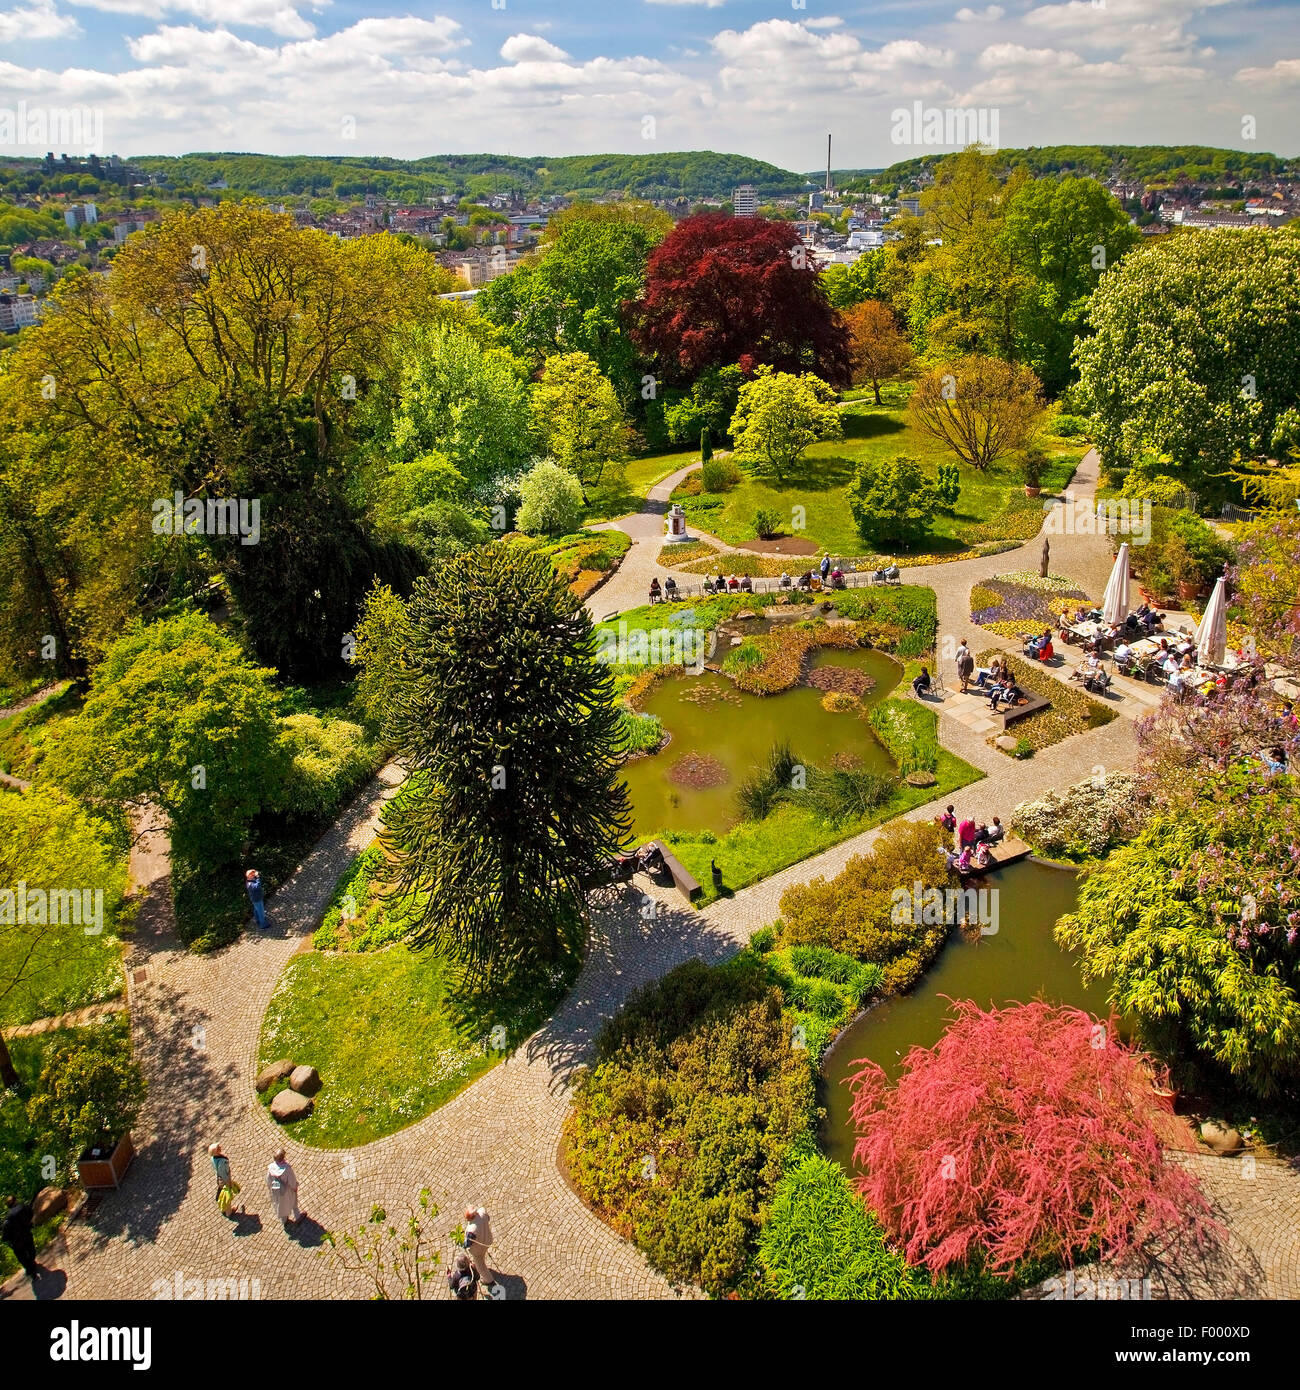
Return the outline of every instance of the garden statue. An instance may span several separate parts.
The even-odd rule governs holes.
[[[1045,536],[1044,538],[1041,556],[1040,571],[1040,577],[1047,578],[1048,576],[1050,553],[1050,540]]]

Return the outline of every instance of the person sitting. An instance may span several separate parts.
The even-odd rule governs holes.
[[[942,815],[936,818],[936,822],[946,831],[951,832],[955,829],[957,823],[956,819],[954,806],[950,804]]]
[[[753,593],[753,582],[751,577],[747,575],[741,578],[740,589],[744,592]]]
[[[649,600],[652,605],[662,600],[662,593],[660,583],[657,577],[653,577],[651,581],[649,591]]]
[[[995,815],[992,819],[992,821],[988,828],[987,842],[991,844],[997,844],[1005,837],[1005,828],[1001,822],[999,817]]]
[[[666,599],[671,600],[675,599],[677,595],[677,586],[674,578],[670,576],[665,579],[664,589]]]
[[[1264,764],[1271,775],[1285,774],[1288,770],[1288,762],[1286,750],[1278,745],[1266,751],[1263,758]]]
[[[812,576],[811,570],[807,570],[801,575],[798,581],[798,585],[799,589],[805,591],[809,590],[811,586]]]
[[[989,829],[986,823],[981,822],[976,825],[974,835],[973,844],[978,848],[987,839]]]
[[[976,688],[984,688],[988,685],[1001,683],[1004,675],[1004,667],[1001,658],[995,658],[989,667],[982,667],[977,669],[975,682]]]
[[[979,842],[975,848],[974,857],[974,867],[978,869],[987,869],[992,862],[992,855],[987,842]]]
[[[1111,684],[1111,678],[1100,663],[1098,667],[1085,675],[1084,682],[1085,689],[1094,694],[1104,694]]]
[[[638,868],[652,876],[662,870],[664,866],[662,851],[656,842],[650,842],[636,850],[636,860]]]
[[[1127,665],[1133,658],[1133,649],[1126,640],[1121,640],[1114,650],[1113,657],[1117,668]]]
[[[997,714],[1000,702],[1009,708],[1014,706],[1020,698],[1022,692],[1012,677],[1007,676],[999,686],[994,687],[991,696],[991,711]]]
[[[930,693],[932,682],[928,668],[923,666],[920,673],[911,684],[915,696],[919,699],[923,698]]]
[[[780,577],[780,588],[787,589],[791,587],[791,576],[784,571]]]
[[[887,583],[897,581],[900,577],[900,571],[897,565],[892,563],[888,566],[883,567],[873,573],[873,582]]]
[[[739,592],[740,586],[738,578],[734,574],[727,580],[727,587],[729,592]]]
[[[831,571],[831,579],[832,587],[836,589],[843,589],[846,587],[843,571],[837,566]]]
[[[705,594],[712,594],[714,591],[714,584],[712,578],[706,575],[703,581],[702,589]]]

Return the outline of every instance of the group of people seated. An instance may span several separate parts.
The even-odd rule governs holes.
[[[992,712],[997,713],[1001,705],[1013,706],[1024,693],[1014,678],[1009,665],[1000,658],[995,658],[990,666],[977,668],[975,672],[975,687],[990,698]]]
[[[649,590],[649,603],[653,604],[665,601],[675,601],[679,595],[675,579],[669,575],[661,586],[657,577],[652,578]],[[706,579],[706,588],[709,586]]]
[[[753,581],[750,576],[739,577],[734,574],[728,577],[720,573],[713,579],[705,578],[703,585],[704,593],[741,592],[754,593]]]
[[[1082,664],[1071,673],[1070,679],[1081,682],[1090,693],[1103,694],[1111,684],[1111,678],[1099,653],[1093,651]]]
[[[873,572],[872,579],[874,583],[889,583],[901,581],[901,571],[895,563]]]
[[[936,822],[946,831],[956,833],[956,849],[952,851],[940,846],[940,852],[946,859],[949,868],[961,873],[987,868],[993,862],[992,847],[1005,837],[1005,828],[998,817],[994,816],[990,824],[976,823],[971,817],[958,822],[953,805],[949,805],[941,816],[936,817]]]
[[[1026,657],[1043,662],[1051,660],[1055,653],[1052,637],[1052,628],[1046,627],[1041,635],[1026,635],[1023,639],[1023,653]]]

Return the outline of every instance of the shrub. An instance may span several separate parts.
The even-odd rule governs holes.
[[[865,1172],[858,1189],[909,1260],[935,1273],[974,1262],[994,1273],[1011,1273],[1022,1260],[1052,1257],[1069,1265],[1081,1258],[1119,1261],[1152,1239],[1188,1232],[1209,1235],[1209,1209],[1193,1177],[1163,1155],[1168,1144],[1191,1148],[1185,1125],[1173,1119],[1169,1092],[1159,1093],[1161,1070],[1152,1059],[1119,1043],[1113,1022],[1102,1028],[1085,1012],[1039,1002],[986,1012],[966,1000],[953,1005],[955,1019],[933,1049],[913,1048],[896,1085],[889,1086],[883,1069],[871,1062],[854,1078],[853,1119],[859,1135],[854,1157]]]
[[[901,886],[910,888],[919,879],[924,889],[948,886],[953,880],[938,852],[945,838],[937,824],[900,820],[885,825],[869,855],[855,856],[834,879],[819,878],[787,888],[779,901],[783,920],[782,945],[821,945],[881,967],[881,989],[888,994],[910,988],[939,950],[948,930],[943,923],[917,923],[910,914],[895,923],[894,891]]]
[[[838,1164],[821,1155],[809,1155],[790,1168],[776,1186],[770,1216],[759,1243],[759,1260],[771,1295],[816,1300],[909,1300],[933,1297],[925,1272],[914,1268],[892,1248],[878,1219],[852,1190],[848,1178]]]
[[[368,740],[361,726],[344,720],[325,721],[313,714],[296,714],[280,720],[280,743],[285,755],[287,767],[278,798],[278,809],[289,814],[325,818],[332,816],[376,769],[382,760],[381,750]]]
[[[894,779],[886,775],[872,772],[837,769],[828,771],[814,766],[808,773],[806,789],[798,800],[826,821],[836,823],[860,819],[889,800],[895,789]],[[862,708],[854,697],[840,697],[849,699],[855,707]]]
[[[1068,439],[1086,435],[1090,427],[1088,421],[1078,416],[1067,414],[1060,414],[1049,425],[1050,431],[1055,437]]]
[[[580,1194],[670,1280],[697,1282],[715,1296],[741,1288],[751,1269],[758,1236],[792,1144],[807,1134],[816,1112],[813,1074],[808,1051],[790,1046],[790,1024],[761,961],[748,951],[717,967],[692,960],[635,993],[600,1033],[593,1066],[579,1080],[566,1129],[568,1171]]]
[[[938,506],[948,513],[953,513],[960,494],[960,475],[959,466],[955,463],[940,464],[937,469],[935,492]]]
[[[93,1027],[68,1034],[48,1050],[36,1089],[28,1105],[29,1120],[35,1133],[49,1136],[50,1151],[60,1158],[60,1167],[70,1167],[90,1147],[114,1144],[133,1127],[145,1098],[145,1081],[131,1054],[129,1043],[108,1028]]]
[[[780,512],[773,508],[760,508],[755,511],[753,523],[756,535],[760,538],[768,538],[778,534],[782,523],[782,518]]]
[[[704,463],[701,472],[701,480],[704,492],[711,494],[726,493],[740,481],[741,475],[739,468],[730,458],[717,458],[710,455]]]
[[[909,584],[896,587],[880,587],[848,590],[834,594],[837,614],[858,621],[858,641],[904,657],[918,657],[933,649],[937,627],[935,592],[927,587]]]
[[[1062,792],[1050,791],[1042,798],[1017,804],[1010,819],[1011,828],[1041,853],[1053,858],[1077,861],[1102,855],[1128,838],[1136,828],[1137,781],[1131,774],[1112,772],[1100,779],[1080,782]]]
[[[622,731],[627,755],[654,751],[662,743],[664,735],[662,722],[656,715],[636,713],[630,710],[624,712],[622,720]]]
[[[770,748],[765,765],[749,774],[737,787],[736,800],[742,817],[747,820],[760,820],[766,817],[782,799],[788,799],[794,789],[797,769],[803,771],[802,765],[787,743],[776,743]]]
[[[920,463],[900,454],[891,460],[864,460],[859,463],[853,485],[848,494],[849,505],[859,532],[868,543],[879,545],[889,544],[907,548],[919,546],[930,532],[939,498],[926,481]]]
[[[574,475],[550,460],[540,460],[519,483],[521,503],[516,520],[516,528],[528,534],[564,535],[576,530],[582,512],[583,498],[581,485]]]

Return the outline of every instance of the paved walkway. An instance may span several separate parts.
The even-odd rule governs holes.
[[[165,829],[157,826],[142,842],[133,866],[147,894],[127,971],[136,1047],[150,1082],[150,1101],[137,1133],[141,1153],[122,1192],[108,1195],[46,1260],[65,1272],[69,1297],[149,1298],[157,1280],[249,1277],[269,1298],[366,1296],[315,1251],[321,1229],[355,1229],[376,1201],[398,1211],[425,1185],[442,1208],[438,1230],[450,1231],[466,1201],[489,1206],[498,1240],[492,1259],[511,1297],[661,1299],[675,1294],[632,1247],[591,1214],[567,1187],[555,1162],[574,1071],[588,1060],[594,1036],[632,990],[688,959],[721,960],[777,915],[780,895],[789,884],[836,873],[879,833],[868,831],[699,912],[683,906],[678,895],[645,885],[658,904],[653,918],[642,916],[643,887],[610,889],[594,906],[589,955],[573,991],[546,1027],[457,1098],[409,1129],[356,1150],[334,1152],[300,1146],[270,1121],[251,1090],[261,1019],[281,971],[317,923],[340,872],[376,833],[380,808],[399,775],[390,767],[349,809],[268,905],[272,930],[248,933],[223,952],[195,957],[174,940],[166,889]],[[1131,722],[1124,718],[1015,762],[989,747],[983,735],[946,716],[941,725],[944,744],[986,773],[984,780],[950,797],[960,812],[1008,814],[1016,802],[1090,776],[1095,766],[1126,768],[1135,756]],[[1298,1297],[1296,1224],[1278,1226],[1293,1200],[1292,1174],[1274,1164],[1264,1182],[1238,1198],[1231,1225],[1272,1296]],[[1013,553],[910,572],[907,580],[933,586],[939,596],[940,634],[989,641],[969,624],[968,589],[981,577],[1030,565],[1033,543]],[[292,1236],[270,1221],[262,1178],[270,1152],[282,1141],[300,1178],[303,1205],[314,1220]],[[1096,591],[1110,568],[1104,539],[1062,537],[1053,541],[1053,569]],[[634,567],[594,597],[603,614],[642,603],[660,536],[647,530],[628,557]],[[231,1224],[216,1213],[206,1144],[222,1141],[253,1215]],[[655,490],[663,504],[682,475],[673,475]],[[910,813],[922,821],[942,809],[938,801]],[[1075,490],[1096,485],[1086,460]],[[48,1294],[61,1291],[61,1275],[48,1280]]]

